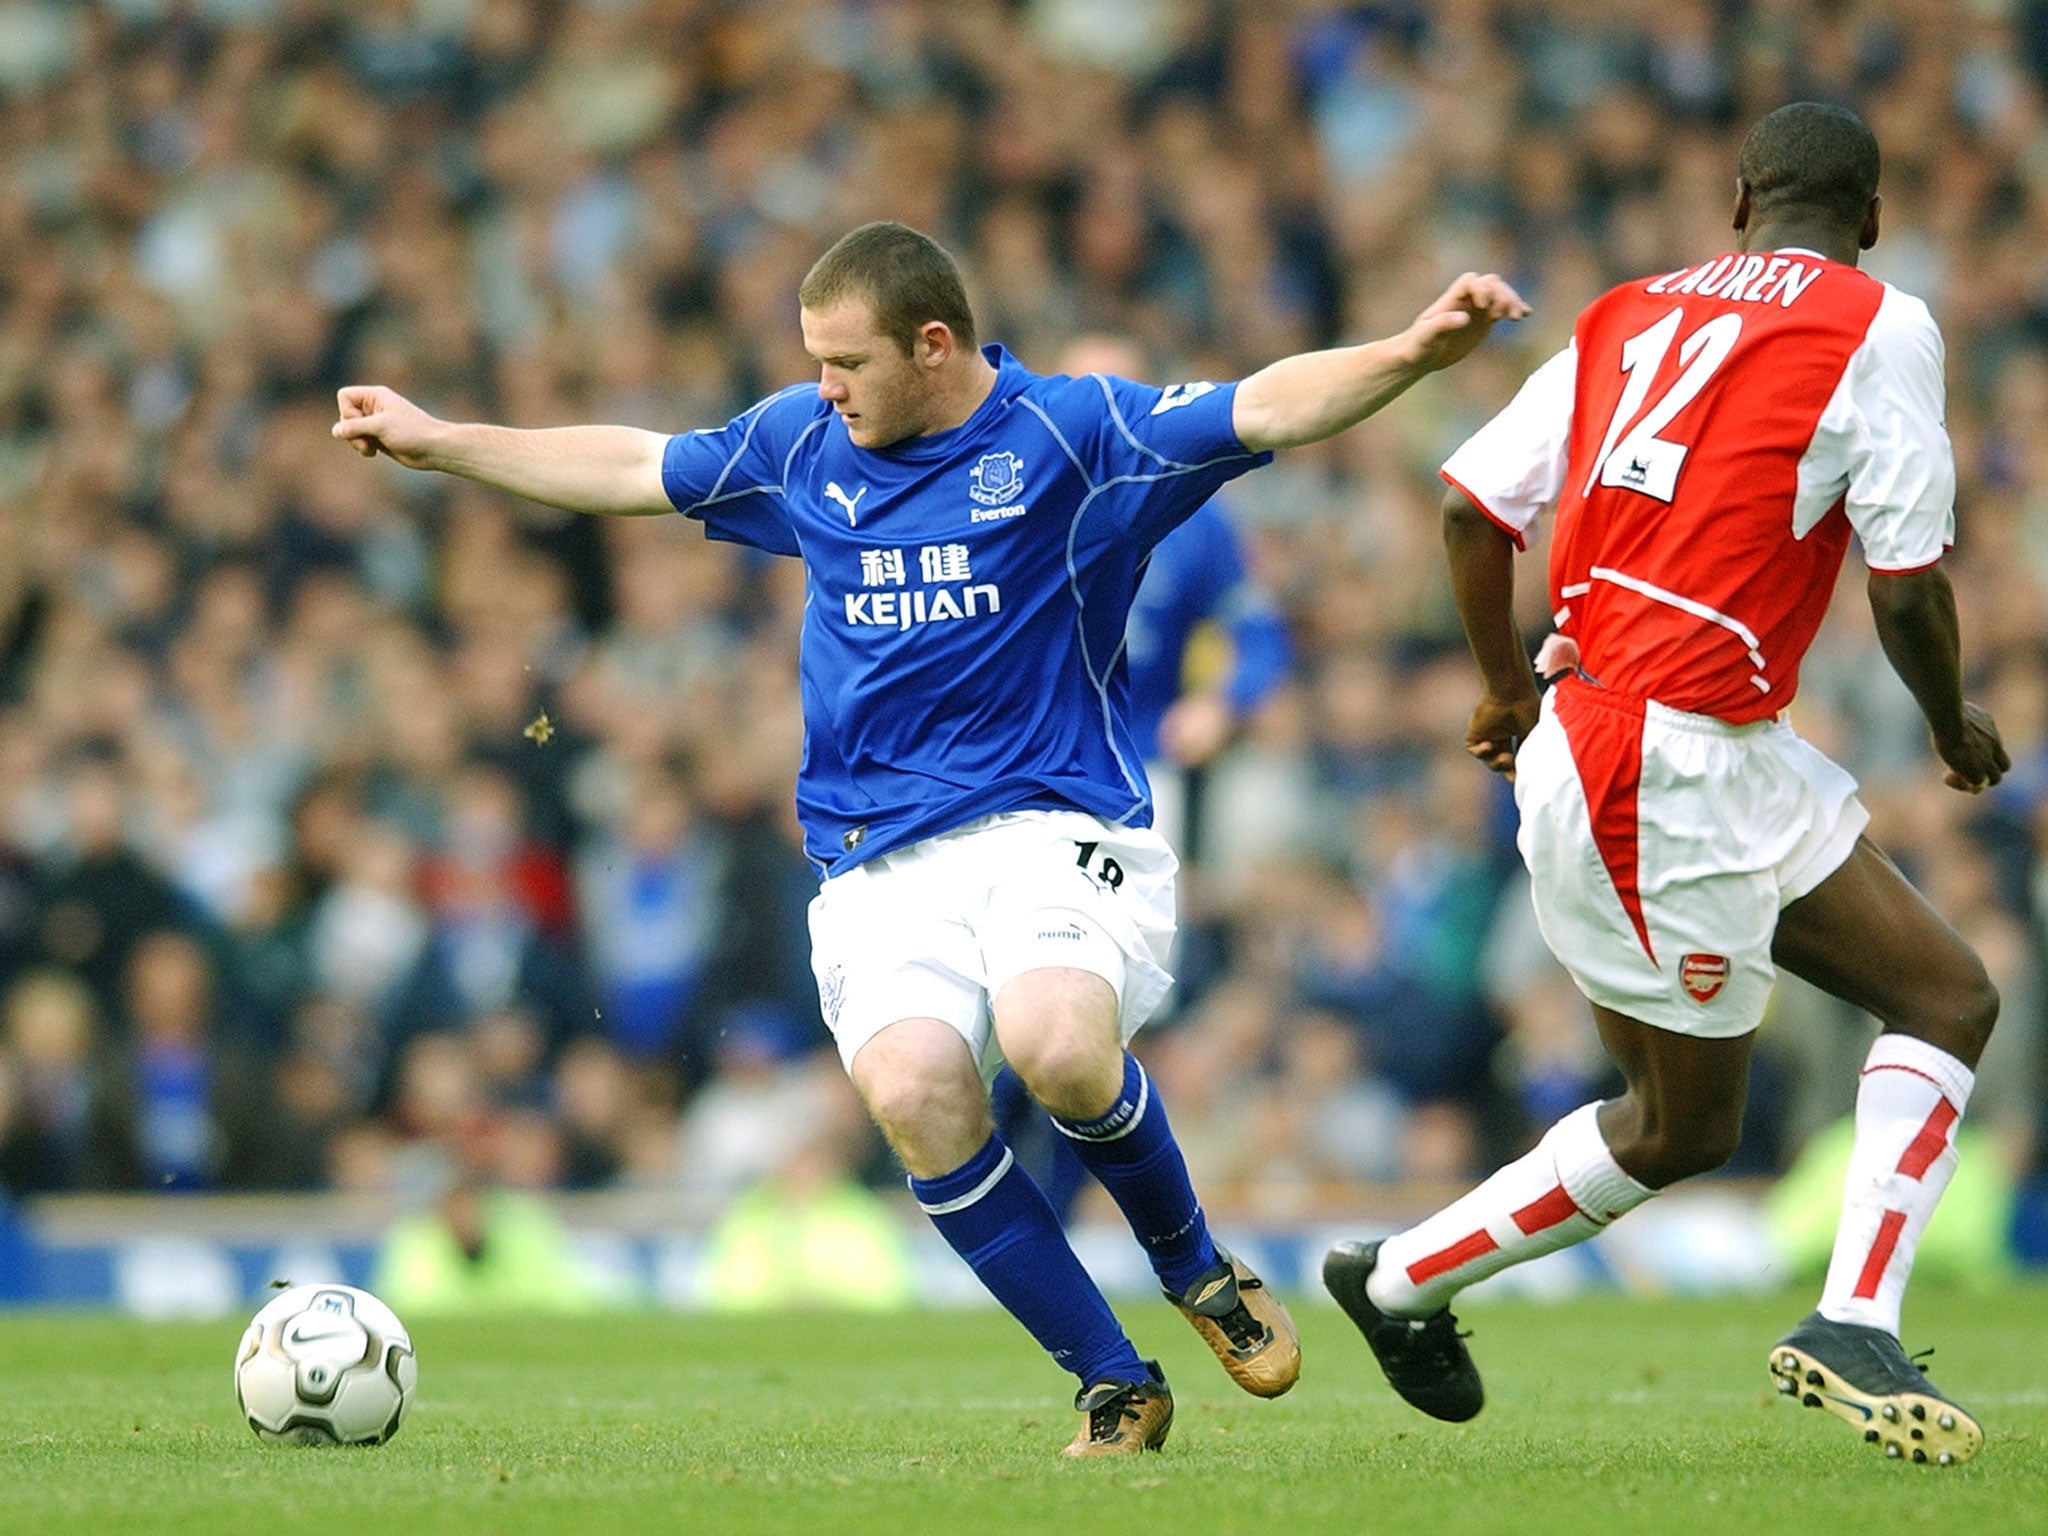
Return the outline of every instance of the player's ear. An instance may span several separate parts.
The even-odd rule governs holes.
[[[1859,250],[1870,250],[1877,242],[1880,230],[1881,196],[1873,195],[1865,214],[1858,235]]]
[[[1751,189],[1746,181],[1738,176],[1737,185],[1737,195],[1732,214],[1731,227],[1740,235],[1746,235],[1751,220],[1752,208]]]
[[[949,327],[941,321],[927,321],[917,332],[913,346],[913,360],[927,367],[937,367],[948,361],[956,349],[956,341]]]

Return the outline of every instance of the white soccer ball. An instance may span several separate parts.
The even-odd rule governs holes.
[[[236,1352],[234,1376],[237,1401],[252,1430],[266,1440],[314,1444],[380,1444],[396,1432],[406,1414],[416,1384],[416,1359],[409,1335],[394,1313],[370,1293],[340,1283],[293,1286],[273,1298],[253,1317]]]

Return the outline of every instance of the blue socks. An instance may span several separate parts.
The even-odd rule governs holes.
[[[1106,1380],[1145,1381],[1151,1376],[1094,1282],[1074,1254],[1050,1205],[999,1137],[994,1136],[962,1167],[932,1180],[911,1177],[908,1187],[939,1231],[995,1297],[1065,1369],[1073,1372],[1085,1387]]]
[[[1142,1243],[1163,1286],[1176,1297],[1219,1260],[1163,1107],[1138,1061],[1126,1053],[1123,1088],[1115,1104],[1102,1116],[1082,1123],[1053,1117],[1081,1162],[1110,1193]]]

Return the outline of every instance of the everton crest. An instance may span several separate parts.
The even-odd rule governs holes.
[[[821,1004],[828,1027],[836,1028],[843,1003],[845,980],[845,971],[842,965],[835,963],[827,967],[820,989]]]
[[[970,496],[975,502],[984,506],[1000,506],[1015,500],[1022,492],[1022,472],[1025,462],[1009,450],[983,455],[970,472]]]

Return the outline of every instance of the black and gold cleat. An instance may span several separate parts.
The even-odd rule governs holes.
[[[1282,1395],[1297,1382],[1302,1360],[1296,1330],[1288,1310],[1243,1261],[1217,1245],[1218,1262],[1180,1294],[1165,1293],[1196,1329],[1240,1388],[1256,1396],[1270,1398]]]
[[[1073,1458],[1136,1455],[1161,1449],[1175,1416],[1173,1399],[1156,1362],[1145,1361],[1151,1379],[1143,1381],[1107,1380],[1089,1385],[1078,1394],[1074,1405],[1083,1418],[1076,1437],[1061,1454]]]
[[[1816,1311],[1773,1347],[1768,1366],[1781,1394],[1795,1398],[1805,1407],[1826,1409],[1858,1429],[1866,1443],[1880,1447],[1888,1458],[1948,1467],[1969,1460],[1983,1445],[1983,1432],[1976,1419],[1938,1391],[1904,1351],[1897,1339],[1880,1329],[1829,1320]]]

